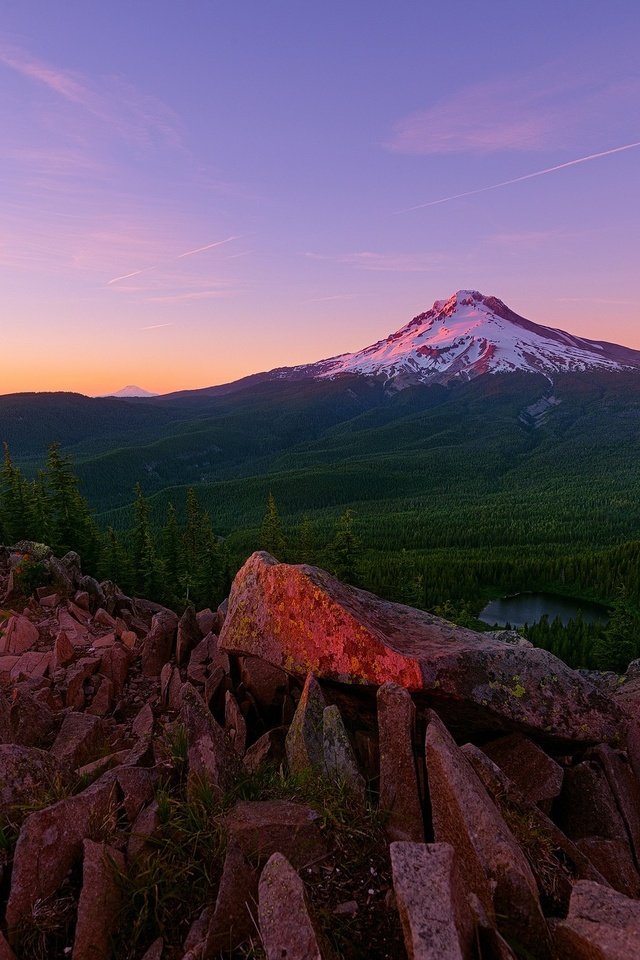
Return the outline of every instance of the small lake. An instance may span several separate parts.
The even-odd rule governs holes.
[[[585,622],[608,621],[608,612],[607,608],[595,603],[544,593],[520,593],[515,595],[490,601],[479,615],[479,619],[489,625],[497,624],[503,626],[509,623],[513,628],[538,622],[546,614],[551,622],[558,616],[565,626],[571,619],[575,619],[580,611]]]

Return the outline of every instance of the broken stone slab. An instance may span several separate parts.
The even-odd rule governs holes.
[[[332,705],[325,708],[323,712],[323,745],[324,767],[326,773],[329,777],[345,784],[357,795],[364,799],[366,790],[365,781],[359,770],[353,749],[337,705]]]
[[[162,936],[153,943],[145,953],[142,960],[162,960],[164,949],[164,942]]]
[[[20,655],[33,648],[39,642],[39,631],[37,626],[25,616],[18,614],[9,617],[2,634],[0,632],[0,654],[7,655]]]
[[[575,845],[590,861],[614,889],[627,896],[634,898],[640,897],[640,877],[633,861],[627,844],[614,840],[597,837],[577,839]]]
[[[565,770],[562,790],[554,806],[554,818],[562,830],[573,840],[596,836],[629,844],[626,828],[605,773],[600,764],[594,760],[585,760]]]
[[[281,709],[282,703],[289,686],[289,678],[285,671],[257,657],[238,657],[241,680],[247,690],[251,693],[260,709],[265,711]]]
[[[241,758],[244,755],[246,747],[247,733],[247,724],[236,699],[230,691],[226,691],[225,696],[225,730],[231,741],[234,748]]]
[[[100,660],[100,672],[112,681],[113,687],[113,694],[115,699],[120,698],[127,681],[132,658],[131,652],[118,642],[102,652]]]
[[[390,853],[394,890],[408,956],[412,960],[472,960],[475,940],[474,921],[467,898],[467,891],[460,876],[453,847],[446,843],[427,844],[408,842],[391,842]]]
[[[149,841],[159,830],[161,825],[160,810],[158,803],[154,800],[146,807],[141,810],[133,823],[127,845],[127,860],[131,862],[146,852],[149,848]]]
[[[267,960],[281,960],[285,957],[289,960],[328,960],[328,950],[321,950],[321,941],[312,918],[303,883],[294,868],[282,854],[274,853],[265,866],[260,877],[258,912],[261,937]]]
[[[56,718],[52,710],[44,703],[39,700],[27,689],[17,686],[13,689],[10,701],[0,689],[0,741],[7,743],[14,743],[26,746],[40,746],[46,743],[56,725]]]
[[[6,923],[13,940],[22,921],[28,920],[36,901],[50,896],[56,892],[71,868],[82,856],[83,842],[93,834],[101,832],[114,816],[117,804],[116,793],[113,782],[99,781],[78,795],[66,798],[27,817],[22,826],[15,849],[10,892],[6,910]]]
[[[302,804],[281,800],[239,801],[221,821],[231,841],[236,843],[245,855],[263,860],[278,852],[287,857],[296,868],[302,868],[327,855],[327,849],[319,828],[320,816],[313,808]]]
[[[202,638],[195,612],[194,607],[187,607],[180,619],[177,627],[176,650],[176,662],[179,666],[187,664],[192,651],[198,644]]]
[[[297,773],[313,769],[322,773],[324,765],[323,722],[324,709],[327,705],[320,686],[313,674],[309,672],[285,741],[286,754],[290,772]]]
[[[132,727],[132,735],[138,738],[151,736],[153,732],[154,722],[154,717],[153,710],[150,704],[146,703],[141,709],[135,718]]]
[[[385,683],[377,691],[377,718],[379,742],[380,792],[379,806],[387,815],[385,829],[390,840],[420,842],[424,840],[423,812],[419,795],[414,748],[416,710],[408,691],[395,683]]]
[[[161,699],[162,706],[168,710],[177,712],[181,706],[180,694],[182,683],[180,672],[176,666],[168,662],[162,669],[160,677]]]
[[[567,919],[554,926],[554,944],[557,960],[628,960],[640,956],[640,902],[626,897],[610,888],[587,881],[579,881],[574,887]]]
[[[82,888],[79,898],[72,956],[72,960],[110,960],[112,953],[112,941],[122,900],[121,888],[118,882],[117,873],[123,874],[125,869],[125,859],[120,851],[104,843],[98,843],[88,839],[83,843],[83,859]]]
[[[461,748],[504,818],[522,849],[529,852],[528,859],[546,904],[554,914],[566,914],[575,879],[587,879],[606,884],[605,878],[579,847],[570,840],[539,806],[530,801],[493,761],[477,747],[467,743]]]
[[[70,712],[66,715],[56,738],[51,748],[51,754],[62,764],[74,769],[95,759],[96,755],[105,746],[106,730],[104,722],[99,717],[85,713]]]
[[[220,673],[229,675],[230,669],[229,656],[218,648],[218,639],[215,634],[211,633],[198,643],[191,653],[187,669],[187,677],[192,683],[205,684],[214,676]]]
[[[56,787],[64,787],[69,778],[67,771],[51,753],[40,749],[12,744],[0,744],[0,810],[5,810],[10,806],[30,802],[41,793],[45,793]]]
[[[79,710],[83,708],[85,704],[85,699],[84,684],[87,679],[97,672],[101,665],[100,659],[96,657],[84,657],[73,664],[67,669],[66,676],[66,689],[65,702],[67,706],[75,710]]]
[[[423,611],[382,600],[369,593],[345,585],[317,567],[281,564],[265,553],[256,553],[247,561],[234,580],[227,615],[220,636],[220,648],[235,655],[256,656],[295,675],[306,677],[310,671],[321,680],[378,686],[388,680],[463,712],[468,725],[480,729],[532,731],[551,739],[589,743],[612,741],[619,735],[621,713],[609,697],[546,650],[512,645],[454,625]]]
[[[10,673],[10,679],[16,681],[23,679],[36,679],[45,677],[49,672],[52,659],[52,655],[51,651],[29,651],[20,655],[11,668]]]
[[[189,683],[184,683],[181,692],[181,716],[187,732],[189,777],[192,783],[204,778],[220,797],[231,787],[241,771],[241,761],[224,729],[219,725],[196,689]]]
[[[551,957],[550,937],[539,902],[536,880],[520,847],[466,756],[460,749],[435,713],[430,711],[426,737],[426,760],[435,840],[453,845],[470,889],[475,893],[491,921],[496,919],[498,928],[505,938],[522,944],[534,957],[546,960]]]
[[[600,744],[589,753],[601,765],[625,826],[636,865],[640,864],[640,785],[634,773],[628,758],[622,751],[615,750],[606,744]]]
[[[278,727],[264,733],[258,740],[247,749],[243,759],[243,766],[248,773],[255,773],[262,765],[267,764],[279,765],[283,759],[285,754],[284,746],[286,733],[286,728]]]
[[[238,948],[255,933],[255,918],[258,899],[258,880],[257,873],[248,862],[239,847],[232,843],[228,845],[215,905],[207,928],[201,960],[211,960],[218,957],[222,950],[232,951]]]
[[[178,625],[178,616],[168,609],[161,609],[153,615],[150,629],[143,643],[142,654],[142,671],[145,676],[159,676],[163,667],[169,660],[173,651]]]
[[[552,801],[560,794],[563,777],[563,768],[529,738],[519,733],[514,733],[482,745],[483,752],[493,760],[516,785],[526,797],[535,803],[539,804],[546,813],[550,812]]]

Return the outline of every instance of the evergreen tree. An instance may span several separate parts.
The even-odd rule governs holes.
[[[640,610],[629,599],[625,587],[621,585],[613,605],[609,622],[605,628],[600,639],[595,643],[594,654],[595,662],[599,669],[616,671],[621,674],[625,672],[630,662],[640,656]]]
[[[305,514],[299,529],[298,540],[298,558],[299,562],[309,564],[314,564],[316,557],[316,542],[314,526],[309,516]]]
[[[329,548],[331,570],[338,579],[351,584],[357,584],[359,577],[359,563],[361,552],[361,543],[354,530],[354,513],[348,508],[338,519],[334,537]]]
[[[281,561],[285,559],[286,549],[286,542],[278,510],[275,499],[272,493],[270,492],[267,499],[267,508],[262,522],[260,540],[262,549],[266,551]]]
[[[173,504],[168,503],[166,519],[162,533],[162,557],[165,573],[164,595],[168,604],[177,604],[181,598],[182,552],[180,537],[180,531],[177,516],[177,512]]]
[[[31,539],[35,534],[33,494],[29,484],[20,471],[13,463],[8,446],[5,442],[3,464],[0,473],[0,525],[2,529],[3,543],[13,543],[23,539]]]
[[[97,564],[99,552],[99,538],[97,528],[86,500],[80,495],[78,479],[73,472],[70,459],[61,455],[59,443],[54,443],[49,446],[44,482],[46,486],[46,514],[51,546],[55,553],[62,556],[71,549],[79,552],[88,569],[94,569]]]
[[[135,495],[134,510],[134,524],[132,540],[132,564],[133,584],[135,591],[144,596],[148,573],[147,566],[149,559],[154,553],[152,546],[152,537],[149,518],[149,506],[146,498],[139,483],[134,488]]]

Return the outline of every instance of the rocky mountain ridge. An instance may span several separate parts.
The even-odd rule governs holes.
[[[528,956],[548,960],[618,960],[638,955],[640,943],[640,673],[633,664],[625,678],[577,673],[513,633],[478,634],[340,583],[318,568],[281,564],[265,553],[254,554],[236,576],[229,598],[217,611],[188,609],[182,616],[82,574],[77,554],[58,559],[44,546],[26,543],[0,549],[0,959],[117,958],[124,960],[205,960],[216,957],[318,958],[407,957],[417,960],[503,960]],[[36,574],[46,582],[30,592]]]

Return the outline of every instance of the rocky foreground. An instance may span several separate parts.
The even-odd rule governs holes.
[[[640,955],[640,681],[632,665],[626,678],[579,673],[512,633],[478,634],[348,587],[316,568],[282,565],[266,554],[254,554],[237,576],[228,601],[217,610],[187,611],[181,618],[151,601],[126,597],[114,584],[83,576],[75,553],[58,560],[39,545],[25,543],[0,551],[0,960],[108,960],[202,960],[222,956],[296,960],[311,958],[411,958],[415,960],[627,960]],[[25,598],[20,585],[26,557],[43,563],[49,583]]]

